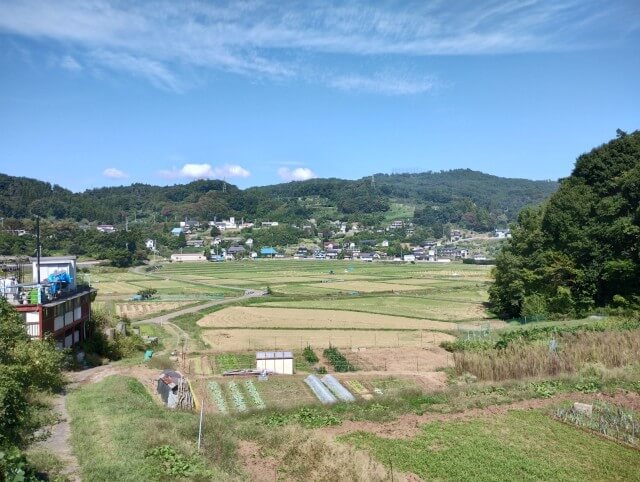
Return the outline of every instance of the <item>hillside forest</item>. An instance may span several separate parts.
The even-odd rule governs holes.
[[[490,299],[495,311],[507,317],[553,314],[571,315],[584,313],[596,306],[611,304],[623,308],[640,302],[640,131],[629,134],[619,131],[617,138],[579,157],[569,178],[561,180],[559,189],[543,205],[523,209],[512,227],[512,238],[499,254],[494,272],[495,282],[490,290]]]

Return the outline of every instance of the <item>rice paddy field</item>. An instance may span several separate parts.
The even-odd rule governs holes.
[[[216,329],[203,331],[203,337],[214,352],[230,352],[250,349],[255,350],[290,350],[294,348],[302,348],[308,344],[321,348],[332,346],[341,348],[354,349],[365,347],[418,347],[440,342],[454,340],[453,336],[445,333],[416,330],[385,330],[381,331],[375,330],[282,329],[274,328],[269,328],[264,330],[246,329]]]
[[[158,276],[154,273],[137,272],[132,270],[104,269],[95,269],[85,276],[86,280],[98,291],[97,301],[113,301],[120,302],[127,301],[140,290],[152,288],[157,290],[157,298],[174,301],[185,301],[204,300],[216,296],[237,296],[243,292],[243,288],[236,286],[218,286],[213,279],[200,280],[187,277],[175,279],[163,276]]]

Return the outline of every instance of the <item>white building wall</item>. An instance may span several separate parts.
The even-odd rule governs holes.
[[[262,370],[266,370],[274,373],[281,374],[287,374],[291,375],[294,373],[293,368],[293,359],[271,359],[269,360],[257,360],[257,369]]]
[[[40,319],[39,312],[26,312],[26,323],[27,333],[32,337],[40,337]]]

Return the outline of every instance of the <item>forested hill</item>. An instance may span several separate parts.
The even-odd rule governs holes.
[[[556,190],[557,183],[550,181],[535,181],[503,178],[469,170],[456,170],[415,174],[378,174],[358,180],[320,179],[258,187],[243,190],[219,180],[195,181],[188,184],[161,187],[142,184],[94,189],[76,194],[61,187],[32,179],[0,175],[0,216],[22,218],[34,215],[109,223],[121,223],[125,216],[147,217],[156,216],[157,220],[190,217],[206,220],[234,216],[238,218],[298,222],[309,218],[380,222],[384,218],[392,215],[395,205],[401,204],[408,208],[401,212],[406,216],[414,210],[413,221],[420,225],[439,231],[444,222],[475,229],[489,229],[513,219],[522,207],[540,203]]]
[[[513,237],[497,258],[496,281],[489,294],[495,310],[507,316],[560,314],[570,316],[583,314],[595,306],[613,304],[622,308],[640,305],[640,131],[629,134],[619,131],[616,139],[579,157],[571,176],[563,180],[557,192],[541,207],[522,211],[512,233]]]

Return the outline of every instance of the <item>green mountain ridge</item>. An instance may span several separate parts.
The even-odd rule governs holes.
[[[112,224],[124,222],[125,217],[141,219],[148,218],[171,221],[188,217],[203,220],[219,219],[234,216],[251,220],[267,220],[298,223],[310,218],[322,220],[337,219],[378,224],[393,214],[393,204],[408,205],[414,213],[411,221],[439,232],[443,224],[448,223],[469,229],[488,230],[513,220],[520,208],[541,203],[558,188],[556,182],[504,178],[466,169],[412,174],[377,174],[357,180],[346,180],[331,178],[293,182],[243,189],[220,180],[201,180],[170,186],[156,186],[138,183],[127,186],[95,188],[77,194],[62,187],[34,179],[0,174],[0,216],[7,218],[26,218],[35,215],[58,219],[66,218]]]

